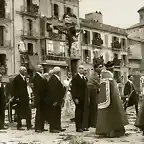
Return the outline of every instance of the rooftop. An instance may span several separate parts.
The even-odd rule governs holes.
[[[105,24],[97,22],[84,19],[80,18],[80,22],[81,26],[94,29],[98,29],[99,30],[108,32],[117,34],[127,36],[126,29],[124,29],[120,28]]]
[[[128,30],[133,29],[139,27],[143,27],[144,26],[144,22],[140,22],[140,23],[135,24],[128,28],[126,29]]]
[[[138,37],[132,37],[128,36],[128,39],[140,42],[143,42],[144,44],[144,39],[142,39]]]
[[[144,10],[144,6],[142,7],[137,11],[139,12]]]

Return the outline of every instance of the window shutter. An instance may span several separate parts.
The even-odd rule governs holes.
[[[51,16],[54,16],[54,4],[52,2],[51,7]]]
[[[90,31],[87,31],[87,35],[88,45],[90,42]]]
[[[108,46],[108,35],[105,35],[105,45]]]

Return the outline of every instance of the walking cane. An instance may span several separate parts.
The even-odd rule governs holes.
[[[8,102],[7,104],[6,102],[6,106],[8,106],[8,116],[9,122],[12,122],[11,115],[10,117],[11,113],[11,111],[10,113],[11,109],[10,105],[11,101],[15,98],[13,96]]]
[[[134,91],[133,89],[127,98],[129,99],[125,101],[123,105],[124,106],[125,104],[127,109],[127,105],[129,100],[131,96]]]

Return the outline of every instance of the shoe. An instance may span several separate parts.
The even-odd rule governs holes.
[[[47,129],[43,129],[42,131],[49,131]]]
[[[81,130],[85,131],[89,131],[89,129],[87,128],[85,128]]]
[[[36,133],[42,133],[42,130],[35,130]]]
[[[50,133],[60,133],[60,130],[50,130]]]
[[[66,131],[66,129],[62,129],[61,127],[60,131],[62,132]]]
[[[83,130],[82,129],[78,129],[78,130],[75,131],[77,132],[83,132]]]
[[[17,127],[17,130],[25,130],[21,127]]]

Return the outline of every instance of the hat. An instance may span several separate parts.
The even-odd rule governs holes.
[[[105,65],[106,68],[109,68],[114,66],[114,62],[112,61],[108,61]]]
[[[101,57],[95,58],[93,60],[93,64],[94,68],[96,68],[100,65],[102,65],[103,67],[104,61],[103,56],[99,56]]]
[[[60,72],[61,71],[60,67],[54,67],[53,70],[53,72]]]

